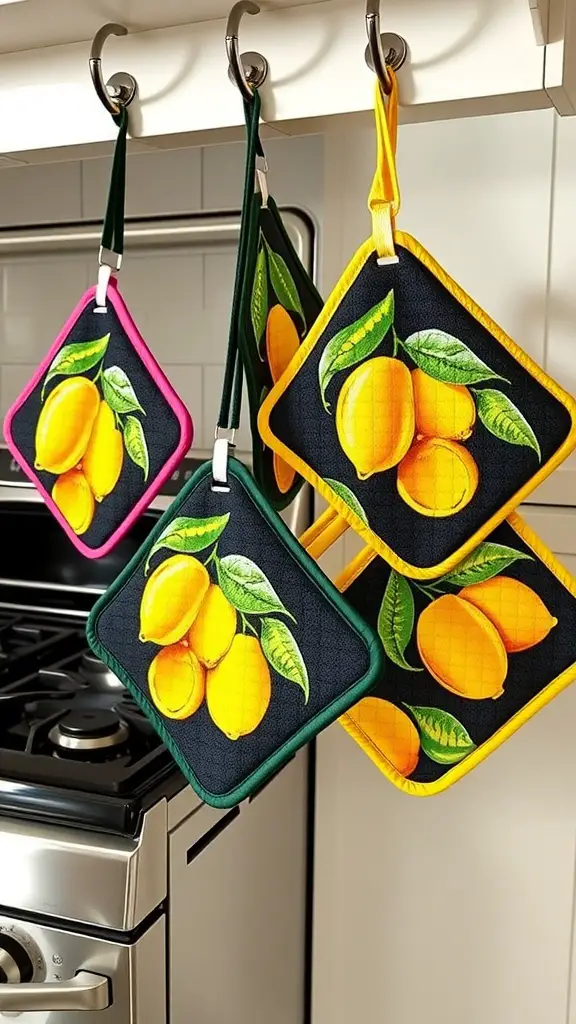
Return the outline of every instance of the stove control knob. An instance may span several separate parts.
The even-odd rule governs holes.
[[[16,984],[29,982],[33,979],[34,969],[32,961],[28,953],[18,940],[6,932],[1,932],[0,937],[0,984]]]

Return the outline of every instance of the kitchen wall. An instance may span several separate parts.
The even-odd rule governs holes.
[[[138,249],[125,259],[121,274],[121,288],[144,337],[192,412],[196,427],[195,447],[211,449],[228,334],[228,321],[236,258],[229,245],[219,248],[212,245],[208,254],[152,255]],[[75,254],[0,260],[0,417],[18,394],[85,289],[96,281],[97,247],[85,259]],[[204,148],[132,154],[128,160],[127,216],[139,217],[240,208],[244,153],[241,143]],[[1,226],[70,222],[102,218],[110,170],[110,158],[85,160],[0,169],[0,222]],[[271,186],[279,202],[306,208],[321,219],[323,200],[323,137],[310,136],[292,140],[277,139],[267,143]],[[238,438],[239,449],[251,450],[246,414]]]
[[[318,742],[314,1003],[313,1024],[417,1024],[576,1024],[576,996],[572,986],[576,840],[576,687],[561,696],[490,759],[445,795],[424,802],[401,794],[387,782],[338,725],[327,731]],[[576,393],[575,325],[576,225],[576,119],[557,120],[549,110],[496,117],[402,127],[399,154],[403,195],[402,226],[416,234],[490,313],[568,388]],[[211,443],[232,281],[232,257],[214,253],[202,259],[192,258],[176,277],[161,259],[144,268],[125,262],[121,285],[156,353],[196,413],[201,447]],[[372,170],[373,138],[371,126],[342,129],[335,125],[326,135],[267,143],[273,189],[280,201],[309,208],[322,225],[322,284],[326,292],[369,227],[365,197]],[[94,263],[52,266],[44,259],[3,266],[0,320],[0,402],[5,409],[40,357],[75,297],[93,279]],[[130,161],[128,212],[135,216],[236,207],[240,199],[242,146],[134,155]],[[109,166],[106,159],[0,170],[0,224],[42,223],[100,216]],[[576,572],[576,497],[573,467],[558,472],[525,513]],[[329,572],[337,571],[359,546],[349,535],[323,561]]]

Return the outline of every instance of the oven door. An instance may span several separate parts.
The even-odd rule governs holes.
[[[0,917],[0,971],[6,979],[0,986],[0,1020],[17,1018],[21,1024],[81,1024],[102,1022],[108,1024],[166,1024],[166,924],[163,914],[140,934],[130,935],[118,934],[118,938],[88,935],[42,924]]]

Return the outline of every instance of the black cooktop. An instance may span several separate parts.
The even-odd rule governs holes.
[[[87,647],[83,625],[69,620],[55,624],[49,614],[21,613],[11,615],[0,612],[0,812],[131,835],[136,833],[141,814],[162,796],[170,797],[186,783],[158,737],[124,688]]]
[[[77,552],[43,504],[30,499],[31,492],[13,481],[9,500],[0,500],[0,813],[128,835],[136,834],[142,813],[162,797],[169,798],[187,783],[146,719],[116,678],[89,650],[85,635],[85,620],[92,605],[137,550],[158,519],[159,512],[147,512],[108,557],[90,561]],[[198,463],[188,458],[169,482],[168,491],[175,494]],[[7,479],[0,460],[0,485]]]

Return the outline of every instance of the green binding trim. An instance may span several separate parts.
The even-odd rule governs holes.
[[[255,181],[256,157],[262,153],[258,130],[261,105],[259,93],[255,89],[253,101],[244,105],[247,131],[247,144],[244,187],[239,245],[236,267],[228,346],[218,423],[218,427],[224,429],[237,429],[239,425],[242,393],[243,369],[238,340],[241,309],[246,275],[246,261],[249,249],[251,225],[255,201],[254,185]]]
[[[266,458],[258,430],[257,420],[262,398],[258,373],[252,338],[246,331],[251,323],[250,311],[253,277],[246,281],[243,289],[239,318],[239,343],[244,363],[249,402],[251,431],[253,439],[253,470],[256,480],[266,493],[269,502],[276,511],[281,511],[292,502],[303,486],[303,479],[298,473],[292,486],[284,495],[275,487],[276,493],[272,494],[267,478]],[[269,196],[267,208],[270,219],[274,221],[284,247],[281,253],[287,264],[295,283],[300,297],[307,295],[309,300],[317,302],[319,314],[323,306],[323,301],[312,280],[301,262],[291,241],[273,196]],[[261,196],[257,195],[257,215],[252,210],[252,216],[257,218],[251,226],[245,259],[247,266],[255,268],[260,227]]]
[[[128,121],[127,107],[121,106],[119,113],[113,116],[114,122],[118,125],[119,129],[114,152],[107,204],[101,239],[101,247],[122,256],[124,249],[124,222],[125,200],[126,152]]]
[[[272,774],[284,765],[294,753],[335,720],[366,694],[384,673],[384,659],[382,646],[375,632],[347,602],[314,561],[304,550],[285,524],[264,499],[246,468],[234,458],[229,461],[228,471],[240,484],[247,496],[276,535],[287,551],[299,564],[313,586],[320,590],[328,602],[345,620],[366,645],[370,660],[368,672],[288,740],[239,785],[225,794],[213,794],[202,786],[166,728],[155,707],[99,639],[98,628],[100,617],[111,601],[118,597],[130,578],[143,567],[148,552],[168,523],[179,514],[180,509],[194,491],[211,473],[211,465],[207,462],[199,468],[166,513],[161,518],[147,541],[93,608],[88,620],[86,633],[91,648],[115,673],[125,685],[145,715],[154,722],[154,727],[189,783],[204,801],[217,808],[231,807],[244,800]]]

